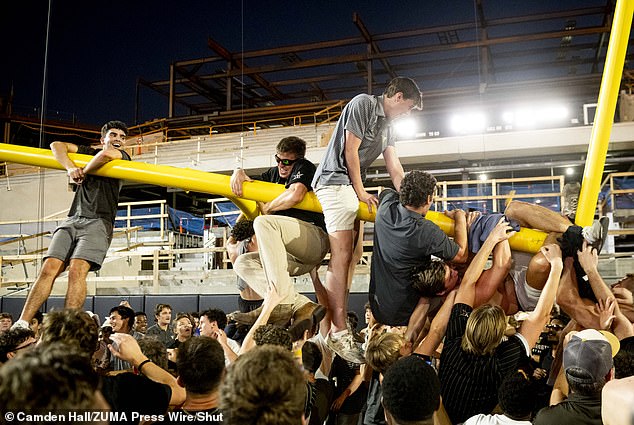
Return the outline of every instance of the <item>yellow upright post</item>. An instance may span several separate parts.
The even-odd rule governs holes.
[[[611,31],[599,95],[598,104],[591,136],[575,221],[579,226],[586,226],[592,223],[597,202],[610,138],[625,58],[634,10],[634,0],[617,0],[614,18]]]

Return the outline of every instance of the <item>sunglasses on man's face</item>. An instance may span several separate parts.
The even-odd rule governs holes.
[[[276,155],[275,156],[276,161],[278,164],[280,163],[285,166],[288,166],[293,164],[299,160],[301,158],[291,159],[283,159],[278,157],[280,156]]]

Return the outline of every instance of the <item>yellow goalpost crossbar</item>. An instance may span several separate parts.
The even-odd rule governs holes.
[[[243,188],[243,198],[236,198],[230,188],[230,177],[226,175],[164,165],[156,165],[133,161],[115,160],[106,164],[93,173],[96,175],[167,187],[171,187],[223,196],[232,200],[248,218],[254,218],[257,214],[256,201],[269,202],[285,190],[283,185],[259,181],[245,182]],[[55,159],[50,150],[6,144],[0,143],[0,161],[24,164],[54,169],[64,169]],[[512,249],[527,252],[537,252],[543,243],[546,233],[530,229],[523,229],[510,239]],[[446,234],[453,235],[453,220],[438,212],[430,211],[426,217],[437,224]],[[310,192],[295,207],[300,209],[321,212],[321,206],[314,193]],[[358,218],[367,221],[374,221],[375,213],[369,213],[366,203],[360,203]],[[71,159],[79,166],[85,166],[92,157],[87,155],[70,154]]]

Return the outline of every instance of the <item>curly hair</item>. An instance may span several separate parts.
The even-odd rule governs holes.
[[[244,220],[239,221],[235,224],[231,230],[230,235],[237,242],[239,242],[251,238],[255,234],[253,224],[253,220],[244,219]]]
[[[168,368],[168,357],[167,350],[161,341],[159,341],[156,337],[148,336],[149,337],[144,337],[137,341],[140,348],[143,354],[147,357],[154,363],[166,371]]]
[[[400,423],[420,421],[431,418],[433,414],[440,406],[440,381],[433,368],[422,359],[413,355],[399,359],[386,371],[381,385],[384,409]]]
[[[34,337],[33,330],[20,327],[16,327],[0,334],[0,364],[8,361],[7,354],[11,352],[15,351],[18,346],[29,338]]]
[[[96,395],[99,381],[97,375],[92,368],[89,355],[75,345],[59,341],[44,345],[40,345],[34,349],[9,362],[0,369],[0,403],[5,411],[20,411],[39,412],[67,410],[83,410],[99,408]],[[51,391],[46,391],[45,387],[55,389]]]
[[[108,131],[112,129],[116,129],[120,130],[124,132],[127,137],[128,133],[128,128],[126,124],[121,121],[115,120],[111,121],[109,121],[102,126],[101,131],[101,137],[105,137]]]
[[[97,350],[99,329],[90,315],[86,312],[75,309],[65,309],[61,310],[54,310],[48,313],[44,318],[41,339],[41,344],[49,344],[55,342],[62,342],[66,344],[76,344],[81,350],[90,355]]]
[[[291,351],[292,349],[292,336],[286,329],[272,324],[268,324],[258,327],[255,331],[253,337],[254,341],[257,346],[267,345],[276,345]]]
[[[221,399],[221,409],[228,425],[256,424],[261,425],[295,425],[300,423],[304,410],[307,393],[307,387],[304,377],[291,353],[280,347],[267,345],[257,347],[238,358],[234,364],[228,370],[220,391]]]
[[[177,360],[177,369],[179,377],[186,389],[188,393],[204,395],[210,393],[218,388],[225,370],[225,359],[222,347],[216,339],[204,336],[189,339],[179,347],[179,352]]]
[[[305,156],[306,148],[306,143],[302,138],[292,136],[281,139],[276,148],[277,153],[296,153],[297,157],[302,158]]]
[[[401,357],[401,349],[405,344],[405,340],[401,335],[390,332],[385,332],[383,333],[374,335],[367,344],[365,355],[366,362],[375,370],[381,373],[385,373],[385,371]]]
[[[402,205],[417,208],[425,205],[433,197],[437,182],[434,176],[429,173],[416,170],[414,170],[407,173],[404,177],[401,183],[399,200]]]
[[[615,377],[616,379],[620,379],[632,376],[634,376],[634,353],[630,352],[621,352],[622,350],[614,357]]]
[[[522,370],[518,370],[506,376],[502,382],[498,390],[498,400],[501,408],[505,415],[515,420],[526,420],[531,414],[537,405],[537,399],[538,389],[531,375]]]
[[[445,263],[441,260],[432,260],[432,261],[413,268],[410,275],[410,280],[414,288],[424,297],[434,297],[445,289],[445,280],[446,274]]]

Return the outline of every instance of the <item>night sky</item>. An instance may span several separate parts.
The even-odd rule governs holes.
[[[269,0],[163,1],[129,0],[52,0],[48,58],[48,87],[46,101],[47,117],[68,119],[74,115],[80,123],[99,125],[109,119],[118,118],[133,125],[136,81],[139,76],[148,81],[168,79],[170,62],[214,55],[206,43],[208,35],[233,52],[246,51],[294,44],[360,36],[352,20],[352,12],[358,12],[371,33],[383,33],[439,25],[467,22],[475,20],[473,2],[466,0],[437,1],[417,0],[337,0],[327,1],[307,0],[281,1]],[[12,85],[14,92],[14,112],[32,111],[40,106],[43,81],[48,0],[2,0],[0,7],[0,49],[2,56],[0,71],[0,94],[7,95]],[[578,8],[606,3],[599,0],[562,1],[484,0],[487,18],[540,12],[550,9]],[[167,116],[167,99],[143,89],[140,121]]]

